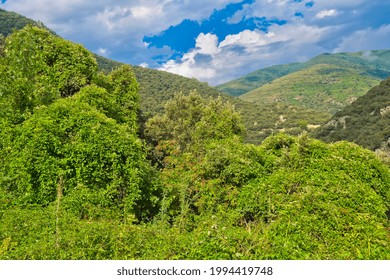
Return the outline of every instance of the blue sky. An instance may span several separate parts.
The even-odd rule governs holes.
[[[364,0],[240,0],[236,1],[218,0],[213,1],[199,0],[122,0],[112,1],[96,0],[92,1],[80,0],[10,0],[6,1],[2,0],[1,8],[19,13],[42,22],[65,38],[82,44],[90,50],[112,59],[128,63],[167,71],[198,79],[216,85],[244,75],[250,72],[267,66],[307,60],[324,52],[338,52],[383,49],[390,48],[390,1]]]

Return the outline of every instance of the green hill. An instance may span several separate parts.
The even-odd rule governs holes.
[[[236,79],[220,85],[216,86],[217,89],[223,92],[232,96],[239,96],[251,91],[276,79],[302,69],[305,65],[302,63],[290,63],[292,64],[281,65],[277,65],[265,68],[251,73],[241,78]]]
[[[0,26],[0,34],[4,36],[7,36],[12,33],[13,30],[18,30],[29,24],[38,26],[43,27],[47,29],[41,22],[37,22],[33,20],[16,13],[7,11],[0,9],[0,17],[1,21]]]
[[[382,80],[390,76],[390,50],[382,50],[378,51],[368,51],[352,53],[342,53],[332,54],[326,53],[318,56],[306,62],[300,63],[294,63],[283,65],[277,65],[258,70],[238,79],[217,86],[218,89],[232,96],[239,96],[261,87],[277,79],[292,73],[320,64],[327,64],[338,67],[344,68],[355,71],[358,75],[366,76],[378,80]]]
[[[374,150],[381,148],[386,149],[390,149],[390,78],[381,82],[381,84],[369,90],[368,93],[360,97],[354,102],[335,114],[329,122],[314,132],[314,136],[319,139],[324,141],[331,142],[342,140],[347,140],[358,144],[364,147]]]
[[[246,142],[255,143],[259,143],[270,135],[282,131],[288,132],[292,134],[298,134],[311,127],[315,127],[324,123],[332,116],[326,112],[321,112],[310,109],[304,109],[291,105],[279,104],[275,106],[270,106],[263,104],[256,104],[239,99],[222,93],[215,88],[197,80],[166,72],[137,66],[133,66],[133,70],[140,85],[141,110],[143,114],[143,119],[147,119],[159,113],[162,113],[166,102],[174,97],[175,93],[181,92],[185,94],[195,90],[204,97],[216,97],[221,96],[224,101],[233,104],[242,117],[247,130],[246,137]],[[120,64],[119,63],[100,56],[96,56],[99,67],[103,72],[109,72]]]
[[[347,141],[329,144],[309,138],[307,132],[297,137],[279,133],[268,138],[259,145],[243,143],[243,125],[233,106],[213,97],[220,93],[204,83],[159,71],[135,67],[136,78],[132,67],[104,60],[105,67],[116,67],[107,74],[100,73],[94,55],[81,46],[63,39],[42,28],[29,26],[8,36],[0,56],[0,260],[183,260],[290,260],[388,260],[390,256],[389,222],[390,204],[390,170],[370,151]],[[175,96],[168,104],[164,113],[147,121],[145,133],[154,139],[148,148],[140,137],[138,120],[140,111],[139,85],[144,99],[161,100],[179,90],[185,91],[196,88],[205,98],[196,93]],[[271,122],[273,129],[286,130],[286,125],[294,115],[302,119],[302,113],[295,107],[279,104],[274,107],[262,107],[221,94],[223,101],[234,101],[237,107],[248,106],[246,118],[278,116],[276,124]],[[379,98],[372,115],[388,116],[390,105]],[[387,80],[377,90],[377,96],[387,95],[389,85]],[[155,114],[162,103],[140,109]],[[272,266],[263,269],[269,275],[276,273]],[[304,129],[309,126],[302,120],[297,123]]]
[[[165,103],[174,97],[175,93],[183,92],[185,95],[194,89],[204,97],[210,96],[215,97],[221,96],[224,101],[235,105],[236,110],[242,115],[243,121],[247,129],[246,137],[246,141],[252,143],[259,143],[270,135],[282,131],[286,131],[292,134],[298,134],[309,127],[315,127],[325,122],[330,118],[330,114],[325,112],[320,112],[310,109],[301,109],[295,106],[281,104],[272,107],[262,104],[256,104],[235,98],[220,92],[219,90],[195,79],[186,78],[181,76],[157,70],[133,66],[133,70],[140,85],[139,93],[140,95],[140,106],[142,113],[141,119],[143,121],[163,111]],[[0,30],[6,30],[19,29],[28,24],[38,25],[40,24],[17,14],[1,10],[0,19]],[[95,54],[100,71],[107,73],[124,63],[122,63],[111,60]],[[4,31],[5,36],[9,33]]]
[[[310,108],[331,113],[333,113],[354,101],[358,96],[362,95],[375,85],[379,84],[379,80],[372,77],[363,75],[354,69],[350,68],[346,68],[330,64],[317,64],[279,78],[239,97],[243,100],[258,103],[269,103],[267,104],[278,103],[291,104],[299,107]]]

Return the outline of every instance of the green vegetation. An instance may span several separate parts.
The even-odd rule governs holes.
[[[82,47],[62,39],[46,30],[30,25],[5,38],[0,57],[0,210],[0,259],[390,259],[389,215],[390,211],[390,169],[372,152],[349,142],[326,143],[312,139],[305,133],[295,136],[279,133],[292,118],[284,112],[286,108],[282,106],[275,108],[253,107],[263,111],[244,116],[253,122],[259,115],[275,134],[269,137],[260,145],[244,143],[246,119],[241,120],[238,108],[248,104],[220,94],[204,84],[167,73],[122,65],[111,68],[107,62],[105,73],[99,73],[96,58]],[[296,114],[294,122],[299,131],[307,130],[314,113],[302,118],[293,106],[287,108]],[[168,103],[142,107],[148,93],[162,92]],[[277,119],[266,123],[268,113]]]
[[[277,79],[254,90],[239,96],[245,101],[265,103],[269,104],[282,103],[288,105],[293,105],[298,107],[309,108],[325,112],[334,113],[352,102],[359,96],[364,94],[372,87],[380,83],[378,80],[371,77],[362,75],[358,71],[329,64],[317,64],[312,66]]]
[[[390,148],[390,78],[368,91],[368,93],[360,97],[354,102],[335,114],[329,122],[314,132],[313,136],[319,139],[329,142],[344,140],[350,141],[372,150],[381,149],[387,152]]]
[[[221,91],[232,96],[239,96],[256,89],[279,78],[304,68],[304,64],[300,63],[293,63],[289,64],[283,65],[278,65],[264,68],[260,70],[250,73],[245,76],[228,82],[217,86],[216,88]]]
[[[32,114],[34,109],[40,106],[49,104],[61,97],[70,96],[77,92],[84,86],[90,83],[97,68],[96,62],[91,54],[86,50],[80,46],[66,41],[50,33],[49,31],[35,27],[28,27],[6,38],[4,54],[1,58],[1,66],[0,71],[2,79],[0,90],[2,93],[1,98],[7,101],[8,108],[2,110],[1,114],[8,114],[8,119],[14,123],[19,123],[26,119]]]
[[[133,70],[139,85],[140,106],[141,116],[140,115],[141,135],[143,132],[143,127],[146,120],[151,117],[163,113],[165,103],[173,98],[175,94],[186,93],[196,91],[205,98],[211,97],[216,98],[220,96],[224,102],[228,102],[233,105],[237,111],[241,114],[243,122],[247,130],[245,137],[245,142],[259,144],[267,137],[280,131],[284,131],[296,135],[313,127],[316,127],[326,122],[330,117],[329,113],[288,105],[280,104],[276,106],[270,106],[267,104],[255,104],[225,95],[216,89],[195,79],[191,79],[165,72],[141,67],[133,66]],[[94,54],[99,70],[107,74],[118,67],[123,64]],[[8,17],[8,12],[4,12],[4,14],[0,14],[0,19]],[[15,24],[14,28],[18,29],[20,25]]]
[[[146,150],[138,136],[138,113],[139,107],[138,86],[130,66],[123,66],[113,71],[108,75],[98,74],[96,61],[90,53],[80,46],[64,40],[43,29],[29,26],[7,37],[4,54],[0,61],[0,75],[3,77],[0,84],[1,124],[1,187],[12,200],[12,204],[27,207],[31,205],[48,206],[61,197],[63,206],[68,208],[80,217],[98,217],[106,212],[122,219],[130,215],[139,219],[147,217],[153,210],[153,188],[149,178],[153,170],[146,160]]]
[[[269,67],[255,71],[245,76],[218,86],[216,87],[221,91],[233,96],[239,96],[262,87],[263,86],[277,79],[317,65],[326,64],[331,67],[342,68],[346,73],[353,72],[352,74],[358,74],[366,78],[370,78],[377,81],[382,80],[390,76],[390,64],[389,60],[390,54],[390,50],[382,50],[378,51],[368,51],[352,53],[340,53],[332,54],[326,53],[318,56],[306,62],[300,63],[294,63],[283,65],[278,65]],[[343,79],[341,79],[339,84],[343,84]],[[360,95],[365,93],[360,91]],[[346,77],[348,82],[348,74]],[[316,73],[321,75],[323,73]]]
[[[0,9],[0,17],[1,21],[0,28],[0,35],[2,35],[5,37],[12,33],[14,30],[18,30],[21,29],[27,25],[32,25],[39,26],[39,27],[47,29],[43,24],[43,23],[32,20],[16,13],[7,11]]]

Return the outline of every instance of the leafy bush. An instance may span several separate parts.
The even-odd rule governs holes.
[[[32,117],[17,128],[17,133],[9,146],[11,152],[8,159],[9,166],[7,187],[24,205],[33,204],[47,205],[56,199],[58,185],[62,184],[62,191],[65,197],[73,198],[72,203],[76,203],[74,199],[83,205],[87,203],[105,208],[115,207],[129,213],[135,214],[136,204],[143,196],[147,195],[149,187],[146,183],[146,178],[149,174],[150,168],[146,162],[142,144],[126,126],[117,124],[114,120],[110,119],[92,107],[75,99],[62,99],[47,107],[42,107],[34,113]],[[87,196],[83,195],[85,187],[90,192]],[[82,205],[70,207],[77,210]]]
[[[7,66],[0,67],[0,74],[2,78],[0,82],[0,90],[2,93],[1,99],[6,99],[12,109],[14,116],[8,116],[13,118],[14,122],[20,123],[33,112],[33,109],[41,105],[47,105],[59,98],[73,95],[77,92],[84,86],[90,83],[97,70],[97,64],[93,56],[85,49],[79,45],[66,41],[61,38],[54,35],[47,30],[32,26],[28,26],[14,33],[6,38],[4,53],[4,57],[0,58],[0,64]]]

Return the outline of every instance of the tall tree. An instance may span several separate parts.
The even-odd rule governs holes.
[[[49,104],[59,98],[73,95],[77,92],[84,86],[90,83],[97,71],[97,64],[93,55],[81,46],[67,41],[55,35],[44,29],[32,26],[27,26],[21,30],[17,31],[6,38],[4,49],[4,54],[0,61],[0,77],[1,75],[0,87],[1,97],[8,100],[13,113],[18,115],[19,119],[14,119],[15,122],[23,121],[33,110],[37,106]]]
[[[231,104],[222,102],[221,98],[213,99],[206,99],[202,97],[196,92],[192,91],[188,96],[181,93],[175,95],[173,99],[166,104],[164,114],[155,116],[148,121],[146,125],[146,133],[151,140],[162,145],[169,142],[174,144],[173,148],[183,151],[189,151],[197,147],[202,147],[207,141],[212,140],[225,139],[234,136],[243,136],[245,129],[242,123],[239,115]]]

